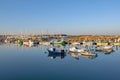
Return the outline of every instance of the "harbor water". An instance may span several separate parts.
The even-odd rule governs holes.
[[[17,46],[13,44],[1,44],[0,47],[0,80],[120,80],[120,48],[118,47],[114,47],[114,51],[110,53],[98,52],[94,52],[98,55],[97,56],[93,58],[84,56],[79,56],[76,58],[72,57],[69,53],[67,53],[64,55],[58,55],[54,56],[50,55],[49,54],[46,49],[49,46],[37,46],[33,47]]]

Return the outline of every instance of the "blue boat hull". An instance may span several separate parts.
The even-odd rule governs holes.
[[[48,50],[49,53],[56,54],[62,54],[64,52],[59,52]]]
[[[48,57],[54,57],[52,58],[61,57],[61,59],[65,57],[66,56],[65,52],[59,52],[48,50],[49,54],[48,53]]]

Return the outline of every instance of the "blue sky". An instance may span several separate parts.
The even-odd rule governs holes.
[[[94,35],[114,34],[112,35],[118,34],[119,36],[120,32],[120,0],[0,0],[0,34],[18,34],[22,33],[27,34],[34,34],[49,33],[53,34],[54,33],[64,33],[68,34],[81,35],[85,34],[86,35],[90,35],[90,34]]]

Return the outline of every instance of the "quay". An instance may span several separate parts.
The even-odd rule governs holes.
[[[26,45],[31,44],[37,44],[50,45],[51,42],[55,44],[55,43],[59,43],[61,41],[65,41],[69,44],[78,45],[95,45],[100,46],[105,45],[103,46],[108,45],[120,46],[120,36],[117,36],[113,35],[115,36],[111,35],[113,36],[109,35],[85,35],[75,36],[63,34],[55,34],[49,35],[51,34],[47,35],[49,34],[45,35],[0,35],[0,42],[10,43],[23,44],[28,44]]]
[[[93,35],[83,35],[79,36],[72,36],[67,38],[67,40],[71,45],[72,43],[79,44],[85,44],[83,45],[91,44],[100,46],[102,45],[106,46],[104,45],[113,45],[120,46],[120,36],[113,36],[107,35],[109,36],[105,35],[101,35],[99,36]]]

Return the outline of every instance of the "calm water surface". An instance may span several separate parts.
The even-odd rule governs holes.
[[[71,56],[68,54],[65,55],[67,56],[59,57],[61,55],[57,55],[57,57],[53,59],[53,57],[46,52],[46,48],[45,46],[27,47],[23,46],[21,47],[14,45],[8,45],[4,44],[6,45],[0,45],[0,80],[120,80],[120,49],[115,47],[114,49],[115,51],[109,54],[105,54],[102,52],[95,52],[97,53],[97,57],[92,59],[84,57],[85,56],[80,56],[76,59]]]

